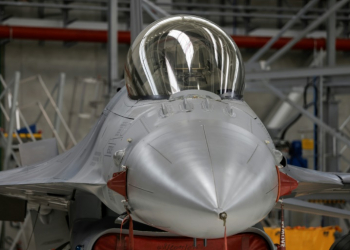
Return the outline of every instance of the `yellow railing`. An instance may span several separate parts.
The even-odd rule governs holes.
[[[285,230],[286,240],[286,249],[291,250],[329,250],[331,246],[335,241],[334,234],[336,231],[340,232],[341,228],[337,226],[332,226],[328,227],[320,227],[314,228],[296,227],[292,228],[287,226]],[[264,228],[265,232],[271,237],[272,241],[276,244],[280,244],[280,228]]]
[[[19,133],[21,134],[17,134],[19,135],[21,139],[27,138],[30,139],[31,137],[30,133]],[[33,135],[35,138],[36,139],[42,139],[42,134],[40,133],[33,133]],[[14,132],[13,134],[13,138],[15,138],[16,140],[17,136]],[[7,132],[6,134],[5,132],[4,135],[7,139],[8,135]]]

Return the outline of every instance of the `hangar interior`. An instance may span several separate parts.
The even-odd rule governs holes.
[[[203,17],[217,24],[233,38],[240,50],[245,66],[245,84],[244,99],[263,122],[270,133],[276,146],[293,165],[328,172],[350,172],[350,4],[347,0],[204,0],[61,0],[7,0],[0,2],[0,21],[1,157],[1,169],[6,170],[22,166],[18,150],[20,144],[50,138],[56,138],[59,152],[64,152],[77,144],[89,132],[110,99],[124,83],[124,67],[130,45],[140,31],[157,19],[170,15],[185,14]],[[39,235],[32,235],[32,218],[36,214],[32,210],[23,222],[0,222],[0,249],[41,249],[36,246],[36,241],[40,241]],[[350,229],[349,219],[324,216],[293,211],[285,211],[285,225],[294,228],[300,227],[311,228],[337,226],[333,240],[348,233]],[[305,201],[350,210],[350,195],[308,196]],[[280,209],[275,209],[260,223],[267,228],[278,228],[280,224]],[[61,232],[64,239],[68,232]],[[307,249],[300,247],[291,249]]]

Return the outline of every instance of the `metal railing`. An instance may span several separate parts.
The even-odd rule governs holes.
[[[2,76],[0,76],[0,81],[3,87],[3,90],[0,95],[0,100],[5,98],[8,105],[7,109],[0,101],[0,108],[2,114],[5,119],[7,134],[7,138],[5,135],[5,129],[0,130],[1,142],[5,149],[3,167],[3,171],[9,168],[9,161],[12,156],[17,166],[21,166],[20,161],[14,150],[18,148],[13,143],[13,134],[20,144],[24,143],[17,131],[20,127],[22,123],[31,137],[27,138],[34,142],[36,139],[28,123],[23,114],[22,109],[27,108],[32,106],[36,106],[40,113],[35,122],[35,124],[43,117],[51,130],[59,145],[62,151],[66,151],[67,148],[60,137],[58,132],[60,124],[62,124],[68,137],[73,145],[77,144],[75,137],[68,126],[61,112],[62,107],[63,89],[65,82],[65,74],[61,73],[58,83],[54,87],[52,92],[50,93],[45,83],[40,75],[33,76],[22,80],[20,78],[20,73],[16,71],[13,83],[7,84]],[[39,101],[21,106],[19,105],[18,96],[19,89],[21,84],[27,84],[34,81],[37,81],[41,87],[47,99],[44,105]],[[54,110],[54,114],[55,122],[52,122],[46,110],[49,103],[51,104]],[[53,95],[57,89],[57,95],[58,105],[54,100]]]

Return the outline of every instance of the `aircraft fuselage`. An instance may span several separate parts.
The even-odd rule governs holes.
[[[125,212],[124,204],[131,210],[134,220],[171,232],[195,238],[222,238],[224,232],[223,221],[218,217],[222,213],[227,213],[227,235],[238,233],[255,224],[265,217],[275,205],[278,191],[278,179],[275,160],[273,155],[274,145],[265,127],[248,105],[243,100],[223,99],[210,92],[199,90],[181,91],[164,100],[131,100],[124,88],[108,104],[103,114],[105,120],[101,128],[96,145],[91,157],[97,156],[97,164],[102,164],[104,182],[111,179],[114,173],[122,171],[126,166],[128,170],[127,183],[127,203],[124,197],[105,186],[102,191],[100,198],[109,208],[118,213]]]

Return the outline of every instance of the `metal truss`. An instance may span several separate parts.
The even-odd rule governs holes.
[[[20,80],[20,72],[16,72],[13,82],[8,85],[0,74],[0,81],[3,87],[3,90],[0,95],[0,100],[6,98],[6,103],[10,103],[9,104],[7,109],[0,101],[0,106],[1,112],[5,119],[7,126],[0,130],[2,145],[5,151],[3,166],[3,170],[9,169],[9,163],[12,156],[17,166],[21,166],[20,160],[14,150],[18,148],[13,142],[13,137],[15,136],[19,144],[24,143],[17,131],[20,127],[20,123],[22,123],[28,132],[30,141],[37,141],[24,116],[22,110],[31,106],[37,106],[40,112],[39,116],[35,119],[37,123],[42,116],[49,126],[62,151],[66,151],[66,147],[59,135],[59,128],[61,124],[63,126],[73,145],[76,145],[77,143],[71,131],[61,113],[63,96],[63,88],[65,84],[65,74],[61,73],[58,83],[56,84],[51,93],[49,91],[41,76],[39,75]],[[37,81],[42,88],[47,98],[47,100],[43,106],[41,102],[37,101],[33,103],[22,106],[19,105],[18,96],[20,85],[27,83]],[[53,123],[45,109],[50,102],[55,111],[54,114],[54,121]],[[57,89],[57,103],[54,99],[52,95]],[[7,136],[4,134],[6,129]]]
[[[287,44],[281,49],[279,50],[270,57],[266,62],[265,66],[269,66],[270,65],[282,56],[288,51],[301,39],[307,34],[314,29],[329,17],[337,10],[344,6],[345,4],[349,2],[349,0],[342,0],[340,1],[335,4],[321,16],[315,20],[305,29],[297,36],[294,38]]]
[[[350,146],[350,140],[340,133],[338,132],[333,128],[324,123],[323,121],[316,117],[308,111],[299,105],[290,100],[290,99],[279,90],[275,87],[270,84],[265,80],[263,82],[266,87],[279,98],[283,101],[285,101],[316,124],[323,128],[324,130],[347,145]]]

